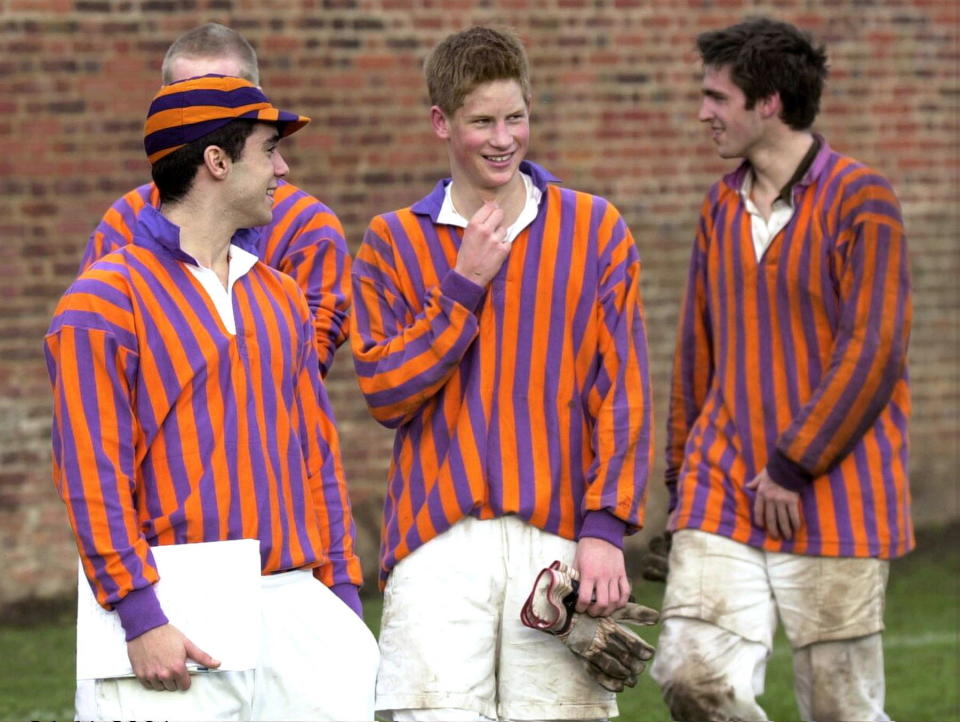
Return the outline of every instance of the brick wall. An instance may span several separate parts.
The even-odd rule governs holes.
[[[659,450],[674,328],[696,213],[705,189],[726,168],[695,120],[699,91],[694,34],[764,11],[805,26],[828,42],[833,69],[819,126],[833,146],[877,167],[890,176],[901,196],[912,247],[916,319],[911,351],[914,403],[912,475],[917,520],[928,523],[957,518],[958,345],[957,8],[954,0],[777,1],[699,0],[299,0],[264,3],[247,0],[0,0],[0,397],[0,604],[26,596],[52,596],[72,587],[75,562],[64,511],[49,481],[49,395],[40,343],[57,298],[73,278],[87,234],[113,198],[149,177],[141,145],[142,117],[159,81],[159,62],[167,45],[182,30],[213,19],[240,29],[259,49],[264,87],[275,102],[314,117],[313,125],[287,142],[292,180],[330,204],[341,215],[354,251],[370,216],[419,199],[446,170],[445,152],[429,131],[420,62],[436,40],[472,22],[506,22],[515,27],[527,43],[534,70],[533,157],[575,187],[605,195],[621,209],[640,244],[658,415]],[[374,571],[379,502],[392,437],[369,420],[356,388],[348,350],[343,349],[328,382],[344,437],[345,462],[362,526],[361,548],[369,573]],[[651,492],[651,523],[662,519],[659,459]]]

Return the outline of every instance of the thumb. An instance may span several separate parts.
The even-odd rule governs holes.
[[[758,475],[744,485],[750,489],[755,489],[759,484],[760,478]]]
[[[660,618],[659,611],[633,602],[629,602],[622,608],[612,613],[611,617],[617,621],[645,626],[655,625]]]
[[[216,668],[220,666],[221,662],[215,659],[197,646],[188,639],[184,639],[184,648],[188,657],[203,666],[212,668]]]

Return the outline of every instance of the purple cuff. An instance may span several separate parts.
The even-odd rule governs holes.
[[[118,614],[128,642],[150,630],[168,623],[168,620],[163,611],[156,596],[153,585],[144,588],[132,590],[122,599],[116,603],[115,608]]]
[[[589,537],[598,538],[608,542],[621,550],[623,546],[623,540],[626,529],[626,523],[605,510],[589,511],[585,516],[580,533],[580,538]]]
[[[332,585],[330,589],[340,600],[362,619],[363,617],[363,609],[359,594],[359,590],[357,586],[347,582]]]
[[[771,479],[779,485],[789,490],[799,492],[806,488],[813,479],[813,475],[782,453],[779,449],[775,449],[773,454],[768,460],[766,469]]]
[[[474,313],[487,292],[485,288],[471,281],[451,268],[442,281],[440,287],[442,294],[454,300]]]

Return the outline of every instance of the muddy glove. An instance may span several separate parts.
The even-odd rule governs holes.
[[[642,556],[640,564],[642,577],[650,581],[662,582],[666,581],[669,569],[668,561],[672,538],[672,532],[664,531],[663,533],[652,537],[648,542],[648,551]]]
[[[654,648],[621,623],[627,623],[648,626],[656,623],[660,615],[656,611],[632,602],[608,616],[597,618],[574,611],[579,584],[577,572],[556,560],[551,566],[541,571],[521,612],[521,621],[527,626],[556,636],[581,660],[592,677],[608,691],[619,692],[626,686],[634,686],[649,660],[653,657]]]

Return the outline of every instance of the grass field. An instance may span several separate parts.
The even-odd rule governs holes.
[[[918,536],[918,551],[892,565],[886,612],[885,653],[887,684],[887,712],[898,722],[960,722],[960,664],[960,524],[944,529],[926,531]],[[0,624],[0,720],[72,720],[74,645],[74,611],[68,600],[15,609]],[[797,720],[792,690],[791,657],[787,643],[781,635],[769,665],[766,690],[760,701],[772,720]],[[636,688],[620,695],[621,717],[624,721],[664,721],[670,719],[656,688],[647,677]],[[645,583],[636,585],[638,601],[658,608],[663,586]],[[368,622],[375,631],[379,621],[379,599],[368,599],[364,605]],[[655,644],[656,630],[645,636]]]

